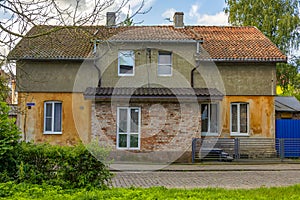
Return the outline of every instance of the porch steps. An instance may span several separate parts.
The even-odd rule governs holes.
[[[216,159],[208,157],[202,158],[200,150],[203,149],[211,149],[216,148],[221,149],[232,157],[237,158],[235,154],[238,153],[238,158],[243,159],[267,158],[276,158],[275,139],[265,138],[240,138],[236,139],[232,138],[200,138],[195,141],[195,156],[194,158],[195,162],[203,160]]]

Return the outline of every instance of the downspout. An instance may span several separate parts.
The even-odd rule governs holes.
[[[194,71],[200,66],[200,62],[196,61],[196,65],[191,71],[191,87],[194,88]],[[198,40],[196,44],[197,45],[196,48],[196,56],[200,54],[200,42],[202,45],[203,41],[204,40]]]
[[[101,75],[101,71],[98,67],[96,63],[97,60],[95,58],[94,62],[94,66],[98,72],[98,82],[97,87],[101,87],[102,78]]]
[[[150,80],[149,75],[150,77],[149,72],[149,66],[147,65],[147,61],[149,58],[149,62],[150,68],[151,70],[151,48],[146,48],[146,62],[147,70],[147,74],[148,88],[150,88]],[[147,57],[148,55],[148,58]]]
[[[194,72],[200,65],[198,63],[198,61],[196,67],[193,68],[191,72],[191,87],[194,88]]]
[[[97,65],[97,59],[98,61],[97,54],[97,42],[99,42],[98,40],[94,40],[94,46],[93,53],[95,57],[94,62],[93,60],[93,65],[96,69],[98,73],[98,82],[97,87],[101,87],[102,81],[101,71],[99,67]]]

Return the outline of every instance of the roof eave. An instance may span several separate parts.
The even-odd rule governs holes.
[[[152,95],[134,96],[120,95],[116,96],[106,95],[84,95],[84,98],[87,100],[100,101],[111,101],[111,99],[114,99],[118,101],[126,101],[130,100],[130,101],[134,100],[143,101],[149,101],[147,100],[153,101],[157,100],[162,101],[187,101],[191,102],[196,101],[220,101],[223,99],[223,95],[207,96],[208,95],[198,96],[170,96]]]
[[[37,61],[58,61],[56,60],[65,61],[71,61],[69,60],[76,61],[93,60],[96,58],[86,57],[60,57],[44,58],[26,57],[9,57],[11,58],[6,58],[10,61],[17,61],[21,60],[34,61],[32,60]]]
[[[212,58],[210,59],[196,59],[197,61],[208,62],[236,62],[234,63],[239,62],[270,62],[274,63],[285,62],[283,63],[287,62],[287,59],[279,59],[281,58],[275,59],[268,59],[270,58],[262,59],[258,59],[252,58],[254,59],[235,58]]]

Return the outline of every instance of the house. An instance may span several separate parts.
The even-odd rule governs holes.
[[[187,162],[191,160],[191,142],[194,137],[249,138],[275,138],[275,112],[276,62],[286,62],[287,58],[278,48],[255,27],[207,26],[186,26],[183,22],[183,13],[177,12],[174,16],[174,26],[141,26],[123,27],[115,26],[115,13],[108,13],[106,26],[71,27],[49,26],[35,26],[26,35],[34,35],[45,31],[50,33],[39,37],[23,38],[9,54],[9,60],[16,60],[19,98],[19,107],[27,111],[20,118],[20,126],[24,134],[24,139],[59,144],[74,144],[80,140],[84,142],[96,140],[101,144],[112,148],[112,155],[116,161],[133,161],[172,162],[176,160]]]
[[[9,113],[8,113],[10,118],[13,118],[17,120],[17,115],[18,111],[17,104],[17,99],[16,86],[14,78],[8,73],[1,69],[0,70],[0,75],[1,81],[4,81],[4,85],[7,86],[7,91],[3,91],[3,92],[7,92],[7,97],[5,101],[10,108]]]
[[[276,96],[275,99],[275,105],[276,119],[300,119],[300,103],[295,97],[291,96]]]
[[[14,77],[12,77],[10,73],[5,72],[4,70],[0,69],[0,78],[4,81],[6,86],[9,87],[6,89],[10,90],[8,92],[8,96],[6,100],[6,103],[10,105],[18,104],[17,103],[17,94],[15,90],[16,90],[16,86],[15,82]]]

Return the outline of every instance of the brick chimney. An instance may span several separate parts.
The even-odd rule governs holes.
[[[114,12],[107,12],[106,15],[106,25],[110,27],[111,26],[115,26],[116,24],[116,13]]]
[[[173,19],[175,29],[176,28],[183,28],[184,26],[183,19],[184,13],[182,12],[175,12]]]

